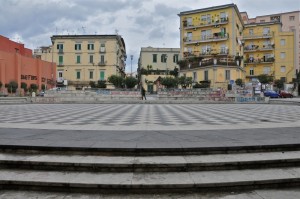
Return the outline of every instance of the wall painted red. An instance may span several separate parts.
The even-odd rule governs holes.
[[[25,48],[24,44],[20,44],[12,41],[7,38],[0,35],[0,80],[3,84],[3,86],[11,81],[16,81],[21,88],[21,82],[25,82],[29,87],[31,83],[32,84],[37,84],[40,90],[44,83],[48,89],[55,87],[56,73],[56,64],[38,59],[32,57],[32,50]]]

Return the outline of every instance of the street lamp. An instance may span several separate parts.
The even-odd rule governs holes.
[[[132,65],[133,55],[129,56],[131,57],[131,77],[132,75]]]
[[[168,73],[167,70],[167,57],[168,57],[166,53],[165,57],[166,69],[166,77]]]

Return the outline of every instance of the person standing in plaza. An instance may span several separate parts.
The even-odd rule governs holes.
[[[143,86],[141,89],[142,100],[145,99],[146,101],[146,96],[145,93],[146,95],[146,91]]]

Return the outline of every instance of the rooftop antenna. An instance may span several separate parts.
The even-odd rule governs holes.
[[[119,31],[116,29],[115,30],[115,33],[117,36]]]
[[[82,26],[82,31],[84,35],[85,33],[85,28],[87,27]]]

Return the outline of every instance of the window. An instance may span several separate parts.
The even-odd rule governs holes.
[[[63,72],[61,71],[58,72],[58,77],[61,78],[63,77]]]
[[[167,61],[167,55],[166,54],[162,54],[161,57],[161,61],[162,63],[166,63]]]
[[[250,76],[252,76],[254,75],[254,68],[250,68],[250,72],[249,70]]]
[[[208,78],[208,70],[205,70],[204,73],[204,80],[206,81],[210,80]]]
[[[187,35],[187,41],[192,41],[192,32],[188,32]]]
[[[230,80],[230,70],[225,70],[225,80]]]
[[[81,50],[81,44],[75,44],[75,50]]]
[[[59,56],[59,65],[63,65],[63,56]]]
[[[89,63],[94,63],[93,59],[93,55],[90,55],[89,58]]]
[[[264,27],[263,30],[263,35],[269,35],[270,33],[270,28],[268,27]]]
[[[226,13],[225,12],[221,12],[220,14],[220,18],[221,22],[225,22],[227,18],[226,15]]]
[[[187,19],[187,26],[192,26],[193,25],[192,22],[192,18],[190,17],[188,18]]]
[[[176,55],[173,55],[173,63],[177,63],[178,61],[178,54],[174,54]]]
[[[280,54],[280,58],[283,59],[285,59],[285,52],[281,52]]]
[[[254,35],[254,33],[253,29],[249,29],[249,35]]]
[[[100,52],[105,52],[106,48],[105,50],[105,44],[103,43],[101,44],[100,45]]]
[[[57,49],[59,53],[63,53],[63,44],[57,44]]]
[[[280,45],[283,46],[285,46],[286,42],[285,39],[281,39],[280,41]]]
[[[153,54],[153,63],[157,63],[157,54]]]
[[[286,67],[285,66],[281,66],[281,72],[284,73],[286,72]]]
[[[80,71],[76,71],[76,79],[80,79]]]
[[[207,15],[201,15],[201,21],[206,21],[207,19]]]
[[[193,72],[193,81],[196,82],[197,80],[197,72]]]
[[[93,71],[89,71],[89,79],[93,79]]]
[[[88,50],[94,50],[94,44],[88,44],[87,47]]]
[[[105,80],[105,71],[100,71],[100,80]]]
[[[263,74],[269,75],[271,71],[271,68],[269,66],[265,66],[263,69]]]
[[[81,57],[82,56],[78,55],[77,54],[76,61],[77,64],[81,63]]]
[[[292,21],[296,20],[295,19],[295,16],[289,16],[289,20]]]
[[[100,57],[100,63],[103,64],[105,63],[105,57],[106,56],[102,55]]]

